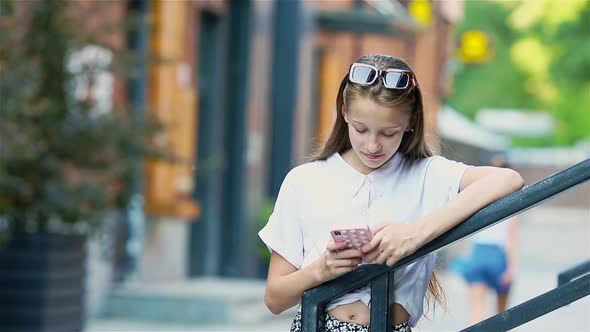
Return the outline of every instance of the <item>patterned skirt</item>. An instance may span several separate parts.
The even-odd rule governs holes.
[[[352,323],[341,321],[327,314],[326,313],[325,324],[325,332],[369,332],[370,328],[369,325],[364,325]],[[291,325],[290,332],[302,332],[301,319],[301,313],[297,313]],[[403,323],[395,325],[393,331],[396,332],[411,332],[411,328],[407,321]]]

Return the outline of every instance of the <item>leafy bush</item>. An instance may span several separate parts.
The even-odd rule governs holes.
[[[42,0],[31,3],[33,11],[30,19],[24,20],[20,17],[0,17],[0,227],[0,236],[3,231],[66,232],[87,232],[97,225],[104,213],[126,206],[130,197],[129,185],[138,174],[140,162],[145,157],[161,158],[167,155],[163,147],[156,147],[150,142],[162,127],[154,120],[138,119],[131,110],[113,108],[106,110],[97,108],[97,101],[90,96],[79,98],[74,95],[75,81],[84,82],[91,88],[100,72],[113,71],[111,64],[88,64],[75,73],[68,69],[68,61],[74,53],[88,45],[75,33],[80,23],[66,15],[70,6],[76,3],[62,0]],[[118,50],[107,45],[100,46],[116,55]]]

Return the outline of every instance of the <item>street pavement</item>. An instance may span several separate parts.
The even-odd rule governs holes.
[[[512,290],[509,306],[514,306],[556,287],[558,273],[590,258],[590,209],[546,208],[539,206],[522,214],[519,221],[520,233],[519,257],[520,265]],[[184,326],[172,323],[152,323],[93,319],[87,325],[86,332],[97,332],[116,331],[120,332],[143,331],[176,332],[174,331],[288,331],[295,311],[292,309],[278,316],[268,315],[263,319],[255,323],[243,324],[200,325]],[[431,309],[414,330],[421,332],[437,332],[458,331],[466,327],[469,307],[466,287],[462,280],[450,270],[443,270],[438,272],[446,292],[447,302],[447,311],[437,307],[435,311]],[[590,298],[586,297],[513,330],[523,332],[535,331],[552,332],[590,332]],[[465,251],[468,246],[468,242],[458,242],[446,251],[454,255]],[[492,312],[494,298],[489,298],[490,316]]]

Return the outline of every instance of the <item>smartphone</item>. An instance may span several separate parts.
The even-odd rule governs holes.
[[[350,226],[336,225],[332,227],[330,232],[335,242],[347,242],[347,248],[354,249],[359,249],[367,243],[371,241],[372,235],[370,229],[368,225],[356,226]]]

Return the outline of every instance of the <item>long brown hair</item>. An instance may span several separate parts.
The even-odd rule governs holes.
[[[370,98],[377,103],[384,106],[394,107],[410,112],[410,123],[413,131],[405,132],[398,151],[404,154],[407,159],[414,160],[432,156],[432,152],[426,144],[424,136],[424,117],[422,97],[419,85],[415,83],[411,89],[403,90],[386,89],[380,78],[372,85],[362,85],[350,82],[347,73],[341,81],[336,101],[336,120],[329,136],[322,148],[312,157],[312,161],[319,160],[324,160],[336,152],[342,153],[351,148],[350,138],[348,132],[348,126],[341,112],[343,108],[357,98]],[[416,82],[414,73],[407,63],[396,57],[385,55],[366,55],[354,62],[369,64],[379,69],[396,68],[410,71]]]
[[[388,68],[394,68],[407,70],[411,72],[415,82],[411,89],[403,90],[389,89],[384,87],[381,79],[377,79],[373,85],[361,85],[348,81],[348,72],[341,81],[336,101],[336,120],[329,136],[322,148],[312,157],[312,161],[325,160],[335,153],[343,153],[352,148],[349,136],[348,126],[342,114],[343,109],[357,98],[370,98],[375,102],[384,106],[403,110],[410,113],[410,125],[413,131],[405,132],[397,153],[402,152],[407,160],[413,161],[429,157],[433,155],[425,140],[424,116],[422,95],[414,73],[408,64],[399,58],[386,55],[366,55],[354,62],[372,65],[381,70]],[[427,304],[430,304],[430,295],[444,308],[445,304],[445,294],[435,272],[433,274],[428,286]]]

